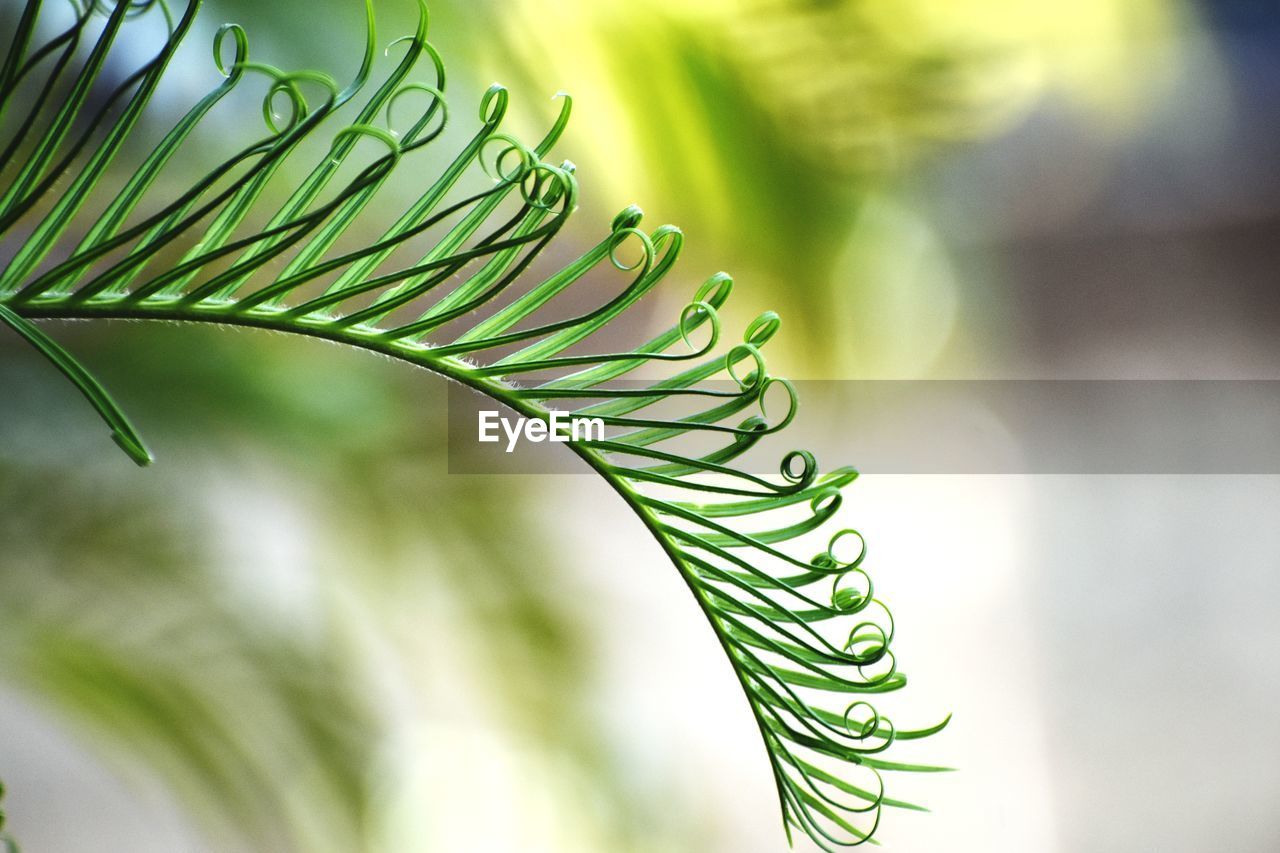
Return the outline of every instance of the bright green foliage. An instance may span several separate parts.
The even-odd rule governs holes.
[[[857,472],[845,467],[823,475],[805,450],[783,455],[778,476],[756,476],[740,465],[742,456],[792,420],[797,399],[789,382],[769,375],[761,351],[781,325],[771,312],[750,323],[741,339],[716,355],[731,278],[720,272],[697,288],[671,327],[637,346],[602,351],[630,330],[621,317],[670,273],[684,239],[675,227],[641,230],[642,212],[629,206],[583,255],[553,267],[543,253],[577,207],[574,165],[544,160],[568,121],[571,100],[564,96],[556,123],[534,147],[500,132],[508,94],[496,84],[481,99],[478,128],[449,163],[424,180],[419,154],[442,135],[447,115],[444,66],[428,41],[425,6],[416,32],[394,43],[403,57],[381,83],[371,83],[376,48],[371,5],[364,61],[345,89],[321,72],[287,72],[249,58],[247,34],[235,24],[218,29],[213,54],[223,81],[192,108],[123,176],[119,163],[165,70],[197,14],[194,0],[178,15],[161,1],[79,5],[70,27],[39,48],[31,47],[42,3],[29,0],[0,73],[0,117],[7,118],[0,201],[0,233],[8,262],[0,276],[0,318],[50,358],[93,403],[129,456],[144,465],[151,455],[107,394],[69,355],[29,321],[43,318],[148,319],[258,327],[345,343],[419,365],[483,393],[528,417],[547,418],[552,405],[606,422],[606,439],[568,444],[634,510],[685,579],[735,668],[767,747],[786,819],[827,849],[860,843],[874,833],[883,806],[917,807],[885,797],[882,771],[939,769],[884,760],[893,741],[923,737],[942,728],[900,731],[867,700],[905,685],[890,649],[894,625],[862,565],[866,549],[857,531],[828,528]],[[265,81],[265,131],[193,180],[171,174],[185,149],[197,146],[212,108],[253,79]],[[170,34],[152,58],[112,89],[102,72],[128,19],[159,6]],[[625,275],[616,295],[586,294],[589,275]],[[424,187],[408,205],[396,206],[394,190],[408,183]],[[786,412],[764,411],[769,392],[785,400]],[[317,141],[322,140],[314,167],[296,169]],[[811,535],[819,537],[816,556],[795,553]],[[391,121],[409,111],[417,103],[412,123],[401,129]],[[350,240],[377,221],[380,237]],[[427,84],[410,77],[420,64],[429,69]],[[490,178],[472,192],[478,172]],[[353,115],[333,119],[349,103]]]

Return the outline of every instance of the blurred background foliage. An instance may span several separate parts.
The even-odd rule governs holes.
[[[526,0],[487,4],[488,13],[471,15],[478,63],[499,80],[519,73],[517,91],[531,95],[562,87],[582,105],[565,148],[589,164],[596,203],[640,202],[662,221],[673,220],[692,235],[690,267],[737,271],[752,304],[769,304],[799,330],[786,368],[807,378],[917,376],[939,369],[938,356],[954,335],[958,348],[976,346],[955,323],[956,288],[943,244],[922,207],[904,196],[904,180],[944,146],[987,138],[1007,130],[1045,99],[1062,99],[1085,113],[1087,122],[1118,127],[1138,121],[1176,74],[1178,57],[1169,53],[1170,34],[1189,25],[1186,7],[1168,0],[1088,0],[1068,5],[999,0],[719,0],[715,2]]]
[[[910,197],[911,177],[950,147],[1001,135],[1046,102],[1061,102],[1100,134],[1120,134],[1141,125],[1183,79],[1182,37],[1197,31],[1197,11],[1181,0],[1085,0],[1068,6],[1007,0],[716,0],[691,4],[679,0],[450,0],[432,3],[432,39],[452,61],[454,82],[477,94],[492,79],[512,88],[514,125],[531,139],[550,121],[549,94],[569,91],[578,107],[559,152],[579,165],[585,188],[581,220],[609,218],[627,204],[638,203],[653,221],[677,223],[690,237],[683,266],[690,277],[727,268],[748,297],[735,301],[744,315],[766,304],[803,332],[774,363],[789,375],[805,378],[910,377],[945,371],[944,354],[970,359],[983,342],[955,317],[962,290],[927,203]],[[269,51],[303,65],[333,67],[333,56],[348,56],[361,22],[359,8],[334,9],[327,32],[291,40],[299,25],[288,2],[266,9],[245,0],[223,0],[236,19],[272,21],[261,28]],[[387,33],[409,27],[412,10],[384,3]],[[669,293],[664,316],[680,309],[685,293]]]
[[[596,819],[625,846],[629,823],[645,819],[640,797],[606,796],[612,778],[582,701],[588,648],[581,602],[529,515],[539,489],[528,477],[500,483],[445,474],[443,391],[419,373],[356,354],[255,335],[252,347],[219,329],[116,327],[94,345],[107,381],[129,400],[135,416],[159,425],[165,463],[139,473],[98,452],[101,436],[41,363],[24,360],[6,340],[4,428],[8,443],[0,476],[4,570],[0,575],[0,668],[5,682],[76,728],[132,772],[158,773],[222,849],[314,850],[417,849],[422,838],[392,818],[433,740],[420,730],[424,719],[445,727],[455,717],[471,729],[495,728],[588,771],[605,806]],[[47,442],[46,418],[64,424],[57,445]],[[408,832],[407,847],[385,835]]]
[[[231,330],[76,324],[54,330],[114,391],[155,447],[161,463],[140,473],[118,454],[71,389],[11,336],[0,336],[0,771],[8,784],[9,827],[31,850],[235,850],[378,850],[731,851],[781,849],[781,828],[734,774],[691,761],[693,738],[724,723],[713,709],[680,709],[680,662],[633,656],[687,613],[659,553],[634,552],[586,478],[447,477],[443,384],[408,368],[313,343]],[[690,235],[682,268],[690,282],[724,267],[739,283],[728,325],[776,308],[787,323],[771,362],[780,374],[809,378],[1123,372],[1135,346],[1149,370],[1210,363],[1252,374],[1280,368],[1254,345],[1274,331],[1275,303],[1252,299],[1273,283],[1274,182],[1261,179],[1273,151],[1275,67],[1249,3],[1087,0],[1068,5],[994,0],[713,0],[432,0],[432,38],[446,58],[456,133],[469,131],[482,88],[495,78],[512,87],[516,124],[532,137],[551,119],[550,94],[571,91],[576,112],[558,153],[579,163],[585,206],[557,252],[588,246],[616,211],[632,201]],[[206,0],[202,23],[155,103],[152,133],[216,82],[206,48],[216,24],[233,19],[249,28],[255,58],[349,76],[359,59],[361,4]],[[1170,289],[1168,228],[1205,236],[1200,257],[1238,298],[1206,309],[1195,287]],[[412,3],[377,3],[383,44],[412,25]],[[665,322],[689,295],[676,287],[650,309]],[[742,766],[766,782],[762,753],[742,742]],[[111,768],[91,797],[67,780],[95,777],[98,760]],[[44,749],[46,719],[77,746]],[[652,586],[672,597],[672,617],[639,592]],[[558,516],[560,505],[584,509],[596,524]],[[1236,360],[1205,362],[1229,338]],[[723,708],[747,714],[730,683]],[[18,5],[6,4],[0,23],[10,28]],[[128,794],[100,799],[117,781]]]

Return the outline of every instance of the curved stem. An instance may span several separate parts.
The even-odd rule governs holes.
[[[541,417],[546,410],[501,380],[489,378],[453,355],[433,355],[430,347],[387,339],[380,330],[328,322],[286,321],[280,309],[258,309],[232,314],[224,308],[175,303],[150,305],[122,301],[112,304],[67,304],[51,303],[23,308],[28,317],[75,319],[173,320],[262,328],[314,337],[373,351],[427,369],[479,391],[527,417]],[[678,549],[652,511],[628,485],[614,474],[598,450],[571,440],[566,445],[609,484],[648,529],[692,593],[728,658],[735,659],[730,642],[714,615],[715,609],[692,576]],[[768,746],[768,730],[740,666],[732,667],[746,695],[770,761],[776,766],[777,760]],[[10,315],[34,329],[33,325],[0,304],[0,317]],[[114,407],[124,425],[129,422]]]

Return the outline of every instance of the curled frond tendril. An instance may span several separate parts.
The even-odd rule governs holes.
[[[223,77],[229,79],[238,72],[243,71],[249,56],[249,48],[247,32],[238,24],[228,23],[219,27],[214,36],[212,52],[216,68]],[[223,54],[223,43],[229,34],[234,40],[235,53],[233,61],[229,64],[224,61]]]
[[[427,137],[429,141],[442,132],[448,121],[448,105],[443,91],[433,86],[423,83],[406,83],[399,87],[388,100],[385,109],[385,120],[390,132],[398,138],[407,140],[412,143],[414,139],[414,133],[400,134],[394,128],[393,110],[396,102],[403,96],[412,92],[420,92],[431,96],[431,101],[423,111],[416,128],[438,109],[441,115],[440,127]]]

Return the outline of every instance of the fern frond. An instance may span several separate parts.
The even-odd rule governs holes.
[[[471,387],[527,417],[550,421],[553,410],[604,421],[606,436],[567,443],[633,509],[686,581],[734,668],[766,745],[786,821],[828,850],[869,840],[885,807],[919,808],[886,795],[882,773],[942,769],[889,761],[883,755],[895,741],[926,737],[945,726],[899,730],[870,700],[906,685],[891,649],[894,619],[873,591],[860,533],[832,527],[854,469],[822,473],[806,450],[783,454],[776,477],[752,474],[740,458],[793,419],[797,402],[792,384],[769,373],[762,351],[781,326],[777,315],[764,313],[724,350],[720,314],[734,281],[720,272],[695,289],[668,329],[635,346],[608,346],[628,332],[627,312],[669,275],[684,239],[672,225],[644,231],[639,208],[625,208],[585,253],[557,267],[546,250],[577,208],[579,191],[573,163],[545,159],[568,123],[572,100],[562,96],[558,117],[542,140],[532,147],[501,131],[509,94],[496,84],[481,99],[477,129],[431,181],[421,180],[424,152],[443,135],[447,117],[445,67],[427,39],[427,10],[420,0],[417,32],[393,43],[404,55],[379,85],[370,86],[376,50],[371,2],[363,62],[346,87],[318,72],[288,72],[250,59],[247,33],[230,23],[216,31],[213,63],[224,79],[165,134],[112,194],[102,186],[196,16],[197,1],[175,16],[165,4],[115,0],[101,22],[80,5],[70,28],[36,49],[30,48],[41,3],[31,0],[18,24],[0,75],[0,113],[26,108],[7,128],[4,184],[0,185],[0,232],[8,261],[0,275],[0,317],[50,358],[85,393],[134,460],[150,458],[128,421],[85,370],[29,321],[49,318],[165,320],[256,327],[326,339],[400,359]],[[172,175],[218,103],[253,79],[262,82],[265,129],[193,181]],[[152,6],[163,9],[168,34],[152,58],[112,89],[98,79],[126,20]],[[611,295],[588,290],[587,279],[611,273],[625,278]],[[409,95],[419,102],[410,125],[391,123]],[[69,84],[62,80],[89,39],[94,43]],[[765,411],[769,395],[785,399],[786,411]],[[342,107],[362,97],[352,116],[336,119]],[[429,83],[410,78],[424,64]],[[380,236],[352,240],[353,228]]]

